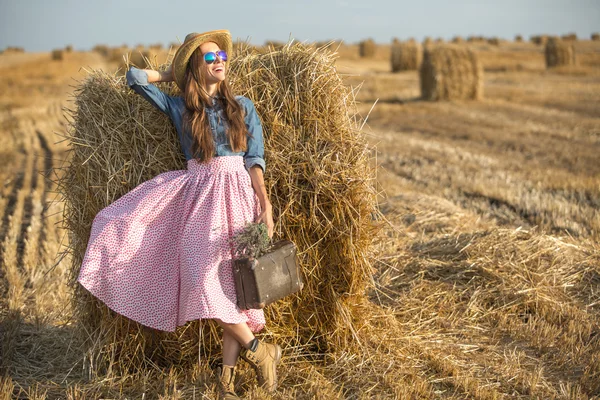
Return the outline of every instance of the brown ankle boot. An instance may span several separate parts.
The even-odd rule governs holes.
[[[275,391],[277,384],[276,367],[281,358],[281,349],[278,345],[266,343],[259,341],[256,351],[252,351],[243,347],[241,354],[241,357],[251,365],[255,369],[258,379],[259,385],[270,392]]]
[[[234,367],[224,365],[222,368],[217,368],[218,381],[218,385],[219,399],[224,400],[228,400],[239,399],[234,390]]]

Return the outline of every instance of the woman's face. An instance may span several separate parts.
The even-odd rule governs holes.
[[[216,61],[211,64],[207,64],[203,59],[204,72],[207,85],[208,84],[212,84],[220,82],[225,80],[225,64],[218,56]],[[217,44],[213,42],[207,42],[200,45],[200,50],[203,55],[209,52],[215,52],[221,50]]]

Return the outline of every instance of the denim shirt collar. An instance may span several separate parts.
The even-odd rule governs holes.
[[[210,108],[214,108],[218,109],[221,108],[219,100],[223,99],[225,97],[220,94],[217,94],[217,95],[211,98],[212,106],[211,104]]]

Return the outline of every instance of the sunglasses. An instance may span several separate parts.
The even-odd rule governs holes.
[[[227,54],[224,50],[220,50],[216,52],[208,52],[203,55],[204,59],[207,64],[211,64],[215,62],[217,59],[217,57],[222,61],[224,62],[228,60]]]

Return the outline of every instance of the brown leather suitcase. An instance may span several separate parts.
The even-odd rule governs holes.
[[[293,242],[287,241],[279,241],[272,246],[268,253],[256,259],[252,258],[243,258],[235,260],[233,267],[237,296],[238,307],[243,310],[252,309],[260,309],[286,296],[297,292],[302,289],[303,283],[299,271],[296,255],[296,248]]]

